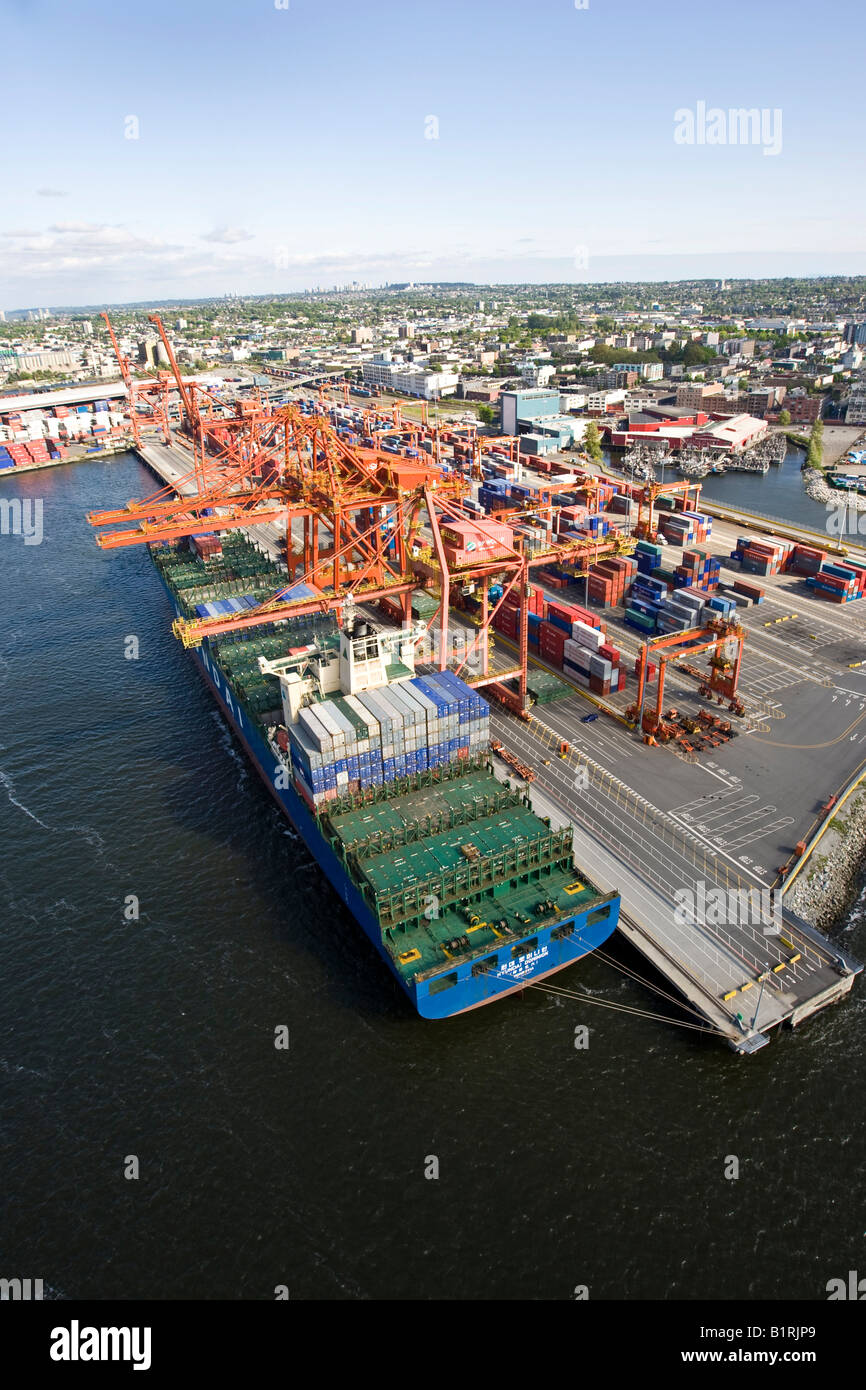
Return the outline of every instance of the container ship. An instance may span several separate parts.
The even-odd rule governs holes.
[[[378,625],[345,606],[341,622],[323,611],[201,640],[189,653],[257,770],[332,886],[362,928],[421,1016],[438,1020],[481,1007],[558,971],[600,946],[617,927],[620,896],[600,891],[574,863],[571,826],[557,829],[533,812],[527,792],[496,776],[489,746],[489,707],[479,694],[450,671],[415,672],[416,631]],[[209,617],[252,609],[286,583],[285,573],[245,536],[238,532],[149,547],[178,619]],[[289,597],[314,598],[318,591],[294,584]]]

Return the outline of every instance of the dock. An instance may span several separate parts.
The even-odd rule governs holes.
[[[794,1026],[848,995],[862,964],[782,906],[770,930],[753,917],[713,926],[705,920],[681,920],[676,893],[720,890],[728,897],[759,891],[765,885],[691,831],[599,763],[585,749],[558,755],[564,736],[557,723],[556,707],[524,722],[493,703],[491,707],[491,734],[536,774],[529,789],[534,808],[557,828],[572,825],[576,860],[602,889],[621,893],[622,907],[618,931],[676,991],[689,1011],[738,1055],[751,1055],[766,1046],[775,1027]],[[138,448],[139,456],[162,482],[192,496],[196,485],[184,481],[191,469],[191,455],[185,447],[152,439]],[[282,559],[282,532],[272,523],[251,526],[245,533],[273,559]],[[497,645],[491,661],[491,674],[510,675],[514,659]],[[501,776],[514,778],[513,767],[495,758]]]
[[[536,718],[527,723],[498,710],[491,712],[491,731],[537,773],[530,791],[535,804],[557,824],[567,821],[575,827],[575,858],[601,887],[616,887],[623,899],[619,931],[678,991],[683,998],[734,1051],[745,1056],[767,1045],[770,1031],[783,1024],[794,1026],[848,994],[862,965],[782,906],[780,935],[767,934],[761,924],[744,921],[717,926],[679,921],[674,894],[680,889],[693,894],[697,883],[731,894],[753,890],[757,887],[662,812],[586,755],[573,753],[559,757],[560,735]]]
[[[162,440],[150,439],[133,450],[162,482],[171,486],[182,496],[193,496],[197,491],[195,483],[183,481],[189,473],[192,466],[191,451],[177,444],[165,444]],[[284,558],[281,542],[286,538],[274,523],[263,523],[240,530],[273,560],[281,562]]]

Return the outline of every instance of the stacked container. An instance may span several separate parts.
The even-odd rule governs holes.
[[[403,680],[352,696],[339,696],[304,707],[288,733],[288,744],[297,787],[314,809],[346,793],[353,793],[465,759],[484,750],[489,744],[489,707],[481,697],[450,671]]]
[[[705,597],[700,592],[683,589],[676,591],[663,600],[659,607],[657,618],[657,632],[662,633],[682,632],[702,625]]]
[[[721,569],[720,561],[706,551],[696,549],[684,551],[682,563],[675,569],[675,581],[679,587],[686,586],[699,588],[707,593],[714,592],[719,584]]]
[[[662,550],[660,546],[646,541],[638,541],[635,548],[635,558],[639,572],[643,574],[648,575],[661,566],[662,560]]]
[[[598,515],[591,515],[579,526],[578,530],[584,534],[596,539],[606,537],[609,533],[611,528],[608,520]]]
[[[562,667],[565,643],[569,635],[564,628],[551,619],[540,624],[539,631],[539,651],[542,658],[555,666]]]
[[[622,602],[626,583],[631,576],[629,572],[616,567],[616,561],[610,560],[591,565],[588,574],[588,594],[590,602],[601,607],[610,607]]]
[[[817,595],[836,603],[850,602],[862,597],[866,583],[866,569],[825,563],[817,575],[806,579],[807,585],[813,589]]]
[[[616,648],[604,643],[602,635],[597,629],[575,622],[573,637],[565,640],[563,651],[563,669],[570,679],[600,695],[604,695],[625,688],[625,671],[619,666],[620,654]]]
[[[808,577],[817,575],[826,561],[826,553],[816,548],[803,545],[796,544],[789,559],[788,568],[789,572]]]
[[[740,561],[741,567],[744,571],[765,576],[779,573],[786,569],[791,555],[794,549],[794,543],[774,537],[763,538],[747,537],[738,537],[736,547],[731,557]]]

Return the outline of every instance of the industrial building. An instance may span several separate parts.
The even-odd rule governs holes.
[[[427,368],[405,363],[401,357],[394,358],[389,352],[383,352],[362,367],[364,383],[368,386],[378,386],[382,389],[431,400],[454,394],[459,380],[458,374],[444,371],[432,372]]]
[[[560,414],[560,393],[556,390],[537,390],[503,391],[500,396],[501,416],[500,422],[502,433],[513,437],[521,432],[521,426],[527,430],[533,421]]]
[[[716,421],[710,425],[700,428],[692,435],[691,442],[695,447],[704,447],[727,450],[733,453],[741,453],[752,446],[767,433],[767,423],[745,413]]]

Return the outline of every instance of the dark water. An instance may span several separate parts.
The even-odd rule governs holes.
[[[682,1029],[536,994],[439,1025],[418,1020],[248,768],[169,628],[169,606],[143,551],[98,552],[83,514],[146,493],[154,484],[131,456],[2,482],[0,492],[44,497],[45,541],[38,547],[0,536],[2,733],[0,737],[0,972],[0,1167],[2,1276],[41,1277],[62,1297],[267,1298],[283,1283],[295,1298],[569,1298],[580,1283],[596,1298],[824,1297],[827,1280],[863,1266],[863,1216],[855,1189],[863,1164],[864,992],[746,1062]],[[560,979],[585,984],[597,998],[646,1007],[650,996],[595,957]],[[591,1025],[589,1051],[574,1050],[574,1027]],[[126,895],[140,898],[140,922],[123,920]],[[290,1027],[290,1052],[274,1051],[277,1025]],[[866,950],[862,921],[845,936],[851,949]],[[140,660],[123,659],[125,636],[140,638]],[[140,1180],[124,1180],[126,1156],[139,1157]],[[726,1155],[740,1158],[739,1180],[723,1177]],[[423,1177],[429,1155],[439,1158],[439,1180]]]

